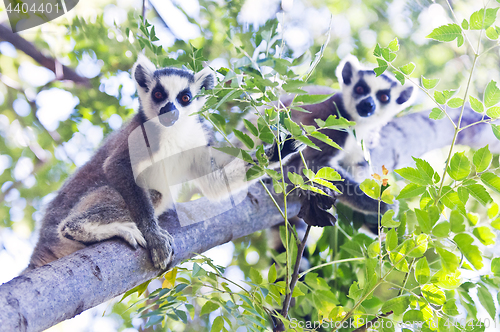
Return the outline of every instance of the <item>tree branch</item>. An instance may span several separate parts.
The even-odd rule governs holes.
[[[99,243],[91,246],[20,276],[0,286],[0,331],[22,331],[31,332],[44,330],[62,321],[78,315],[83,311],[115,297],[163,272],[154,268],[148,252],[141,248],[134,250],[118,239]],[[175,240],[173,267],[196,253],[201,253],[213,247],[280,223],[283,219],[272,201],[263,191],[261,185],[251,187],[252,196],[247,196],[244,201],[234,208],[218,216],[199,223],[181,227],[175,214],[165,214],[160,217],[160,225],[169,230]],[[211,208],[206,199],[201,199],[182,204],[182,211],[178,211],[179,216],[184,220],[189,217],[189,213],[196,213],[197,218],[207,214]],[[295,216],[299,210],[298,202],[289,201],[289,216]]]
[[[89,79],[79,75],[72,69],[63,65],[55,59],[44,55],[30,42],[21,37],[19,34],[12,32],[10,28],[3,24],[0,24],[0,39],[9,42],[18,50],[22,51],[44,67],[54,72],[57,80],[69,80],[75,83],[91,87]]]

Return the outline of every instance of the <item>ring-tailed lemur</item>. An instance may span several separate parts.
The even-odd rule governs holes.
[[[306,148],[303,152],[308,167],[316,171],[322,167],[329,166],[338,171],[345,181],[334,183],[343,192],[336,198],[341,202],[349,206],[354,210],[367,214],[378,214],[378,202],[365,195],[359,188],[359,183],[370,176],[370,168],[360,143],[362,139],[367,148],[376,145],[378,141],[380,130],[401,111],[412,104],[415,95],[413,86],[407,84],[403,86],[393,77],[387,74],[383,74],[377,77],[372,69],[362,67],[356,57],[349,55],[340,64],[336,70],[337,77],[341,86],[341,92],[337,92],[330,99],[318,104],[300,106],[311,113],[300,112],[292,110],[292,119],[298,123],[317,126],[315,119],[325,120],[331,115],[340,116],[356,122],[351,131],[327,129],[321,131],[341,146],[343,150],[339,150],[321,141],[313,139],[313,141],[322,151]],[[293,157],[287,165],[287,169],[301,174],[304,166],[300,157]],[[310,94],[331,94],[336,91],[327,87],[311,86],[304,89]],[[314,199],[309,199],[309,219],[314,220],[314,211],[318,211],[318,202]],[[287,106],[291,103],[293,96],[288,96],[281,101]],[[385,212],[391,207],[382,202],[381,213]],[[307,202],[303,202],[303,209],[308,209]],[[327,224],[318,220],[318,224]],[[317,199],[323,198],[316,195]]]
[[[42,222],[39,239],[31,258],[30,265],[25,271],[48,263],[85,247],[90,244],[115,237],[122,238],[135,248],[139,245],[149,249],[155,268],[165,269],[170,261],[173,251],[173,238],[168,232],[158,226],[157,217],[172,207],[179,193],[175,184],[191,180],[209,199],[218,199],[229,194],[228,188],[235,190],[247,184],[245,174],[251,164],[232,163],[226,154],[216,152],[210,147],[213,142],[207,135],[211,133],[205,126],[200,117],[192,114],[202,109],[206,97],[196,97],[202,89],[209,90],[214,86],[214,75],[207,69],[194,74],[188,71],[172,68],[157,69],[145,56],[140,56],[132,70],[132,75],[137,87],[140,105],[138,113],[120,130],[108,137],[92,158],[69,178],[49,204]],[[284,156],[291,154],[301,147],[294,140],[290,142],[282,152]],[[266,155],[274,162],[276,144],[266,149]]]

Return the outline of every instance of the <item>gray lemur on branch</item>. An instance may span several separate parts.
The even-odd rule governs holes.
[[[140,56],[132,70],[132,75],[137,87],[140,107],[138,113],[121,129],[108,137],[92,158],[69,178],[48,205],[42,221],[39,238],[26,271],[43,265],[97,242],[116,237],[123,239],[135,248],[139,245],[148,249],[155,267],[165,269],[170,261],[173,253],[173,238],[167,231],[159,227],[157,219],[159,215],[173,208],[183,183],[190,182],[211,200],[219,200],[231,195],[231,191],[240,190],[248,185],[245,174],[251,165],[210,148],[214,142],[211,136],[212,132],[204,124],[201,117],[195,114],[205,104],[205,97],[197,95],[203,90],[213,89],[214,79],[212,71],[207,68],[195,74],[188,71],[174,68],[157,69],[145,56]],[[302,146],[292,139],[282,150],[282,156],[291,155]],[[275,143],[264,151],[271,163],[278,162]]]
[[[306,148],[303,152],[308,167],[316,171],[323,167],[328,166],[334,168],[345,180],[334,183],[342,193],[337,199],[354,210],[367,214],[378,214],[378,202],[364,194],[359,187],[360,182],[370,176],[371,170],[361,146],[362,140],[366,149],[378,145],[380,130],[400,112],[412,103],[415,95],[413,86],[406,84],[402,86],[396,79],[388,74],[383,74],[377,77],[372,69],[362,67],[356,57],[350,55],[345,58],[337,68],[336,73],[342,90],[325,101],[317,104],[300,106],[308,112],[292,111],[292,118],[295,122],[310,125],[317,126],[315,119],[320,119],[324,121],[330,116],[342,117],[356,123],[351,130],[325,129],[321,131],[343,148],[339,150],[317,139],[311,139],[322,151]],[[318,220],[304,220],[310,224],[324,226],[332,223],[326,211],[321,211],[321,201],[325,199],[320,195],[316,195],[307,200],[303,200],[302,205],[301,215],[316,216]],[[302,174],[303,163],[300,157],[294,156],[287,164],[287,170]],[[330,94],[336,92],[328,87],[314,86],[304,88],[310,94]],[[287,96],[281,100],[285,106],[290,105],[294,96]],[[393,207],[382,202],[381,214]],[[324,210],[330,208],[325,204]]]

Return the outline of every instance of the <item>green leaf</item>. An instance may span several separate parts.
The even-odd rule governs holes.
[[[398,316],[404,313],[409,306],[411,301],[410,300],[410,296],[404,295],[406,296],[400,296],[390,299],[383,304],[381,310],[382,313],[386,313],[392,311],[394,312],[394,315]]]
[[[451,98],[447,103],[448,106],[452,108],[457,108],[461,107],[464,101],[462,98]]]
[[[447,171],[451,178],[458,181],[466,178],[469,174],[471,170],[470,163],[464,152],[458,152],[454,154],[451,160],[450,165]]]
[[[381,50],[382,56],[386,61],[391,62],[395,60],[397,56],[397,54],[393,52],[392,52],[387,48],[385,48]]]
[[[411,183],[407,185],[407,186],[403,188],[397,197],[398,201],[400,199],[405,199],[410,198],[421,195],[422,194],[426,191],[426,187],[424,186],[420,186],[416,184],[412,183]]]
[[[408,167],[400,169],[394,171],[404,178],[416,184],[426,186],[428,183],[419,170],[416,169],[411,167]]]
[[[399,51],[399,47],[398,40],[396,37],[395,39],[391,41],[388,45],[388,47],[391,51],[395,52]]]
[[[398,222],[392,219],[395,213],[395,211],[393,210],[388,210],[383,216],[381,220],[381,223],[383,227],[392,228],[398,227],[400,224],[400,222]]]
[[[293,136],[297,136],[302,135],[302,130],[299,125],[294,122],[288,118],[285,118],[284,123],[286,128]]]
[[[320,94],[316,95],[308,94],[305,94],[301,95],[297,95],[294,100],[292,105],[302,105],[315,104],[320,103],[330,98],[334,94]]]
[[[450,221],[451,231],[455,233],[459,233],[465,231],[465,224],[464,222],[465,220],[462,214],[456,210],[452,210],[450,214]]]
[[[479,113],[483,113],[484,111],[484,106],[482,102],[474,97],[470,96],[469,95],[469,100],[471,107],[475,112]]]
[[[438,305],[442,305],[445,303],[446,299],[444,291],[433,285],[425,285],[421,287],[422,295],[431,303]]]
[[[314,132],[309,135],[333,147],[337,149],[342,150],[342,148],[335,142],[329,137],[321,132],[316,131]]]
[[[403,74],[399,71],[395,71],[394,74],[395,78],[402,84],[400,85],[404,85],[405,83],[405,78],[404,74]]]
[[[442,105],[446,104],[446,99],[443,94],[442,92],[438,91],[434,91],[434,99],[435,99],[437,103]]]
[[[305,136],[297,136],[296,139],[310,147],[316,150],[321,151],[321,149],[316,145],[308,138]]]
[[[378,58],[377,59],[378,67],[376,68],[374,68],[375,73],[377,77],[384,73],[387,70],[388,66],[387,62],[385,60]],[[377,56],[381,56],[381,54]]]
[[[496,203],[492,203],[489,208],[488,207],[487,214],[488,218],[492,219],[496,217],[499,213],[499,205]]]
[[[465,19],[464,18],[461,24],[461,25],[464,30],[468,30],[469,28],[469,24],[467,20]]]
[[[491,293],[486,286],[481,283],[478,286],[478,291],[477,295],[481,304],[486,310],[489,314],[492,319],[495,320],[496,312],[496,310],[494,302]]]
[[[414,160],[418,169],[422,176],[427,182],[430,185],[434,184],[433,183],[433,177],[435,172],[430,164],[426,161],[425,160],[413,157]]]
[[[479,239],[482,244],[487,246],[488,245],[495,244],[496,234],[492,232],[490,228],[486,226],[480,226],[475,228],[474,227],[473,233],[475,237]]]
[[[490,165],[492,161],[493,156],[489,149],[487,144],[486,146],[476,151],[473,157],[473,163],[476,168],[476,172],[479,173],[484,172]]]
[[[467,202],[469,197],[469,193],[467,189],[463,187],[459,187],[457,190],[458,195],[461,202],[465,205]]]
[[[446,221],[445,222],[441,222],[434,226],[434,227],[432,230],[432,234],[436,236],[441,238],[448,237],[450,230],[450,223]]]
[[[448,272],[454,272],[458,269],[459,263],[460,262],[457,256],[454,254],[444,249],[437,247],[436,246],[436,251],[439,255],[441,259],[441,263],[444,270]]]
[[[366,179],[360,184],[360,188],[365,194],[374,199],[378,199],[380,195],[380,186],[375,180],[371,179]]]
[[[419,310],[409,310],[405,312],[403,316],[403,322],[417,323],[418,324],[425,321],[424,317],[421,311]],[[402,330],[405,332],[408,332],[406,331]]]
[[[236,129],[233,129],[233,131],[236,137],[237,138],[243,143],[244,143],[247,148],[252,149],[253,149],[254,145],[254,143],[252,139],[246,134]]]
[[[427,37],[435,40],[445,42],[449,42],[454,40],[459,37],[462,37],[462,29],[456,24],[447,24],[449,25],[444,25],[434,29]]]
[[[455,302],[455,299],[450,299],[448,300],[447,300],[442,309],[445,314],[451,316],[456,316],[460,314],[460,312],[459,312]]]
[[[222,317],[223,316],[219,316],[215,318],[211,328],[210,332],[219,332],[223,329],[224,325],[224,321]]]
[[[339,173],[332,168],[330,167],[322,167],[316,174],[315,176],[318,178],[323,179],[330,181],[341,181],[342,179]]]
[[[276,281],[277,277],[277,272],[276,267],[274,262],[273,264],[270,268],[268,274],[268,282],[270,283],[274,283]]]
[[[487,116],[488,116],[493,119],[497,119],[500,118],[500,107],[496,106],[492,107],[490,107],[486,112]]]
[[[416,213],[418,223],[423,233],[430,234],[431,230],[434,225],[435,221],[434,222],[434,223],[431,221],[430,214],[428,211],[417,209],[415,209],[415,215]]]
[[[499,36],[499,35],[496,29],[495,28],[490,26],[490,27],[487,28],[485,32],[488,39],[493,40],[497,40]]]
[[[497,139],[500,140],[500,125],[496,125],[492,123],[491,122],[491,127],[494,134]]]
[[[423,256],[426,252],[428,248],[428,246],[429,238],[427,234],[421,234],[417,236],[415,240],[411,239],[406,240],[410,242],[412,251],[408,253],[408,256],[411,257],[418,258]]]
[[[219,304],[211,301],[207,301],[203,306],[200,313],[200,316],[211,313],[219,308]]]
[[[346,120],[348,119],[342,118],[338,118],[334,115],[330,115],[326,120],[327,121],[324,121],[320,119],[315,119],[315,121],[318,125],[321,128],[325,128],[337,130],[342,129],[347,129],[350,127],[355,125],[355,122],[351,121]]]
[[[454,240],[463,254],[470,263],[479,271],[483,266],[482,257],[480,250],[477,246],[472,244],[474,241],[470,235],[466,233],[462,233],[455,235]]]
[[[256,284],[261,284],[263,280],[261,275],[259,271],[252,267],[251,266],[249,275],[251,280]]]
[[[289,172],[288,173],[288,177],[292,183],[296,185],[300,185],[304,183],[304,181],[301,175],[295,173]]]
[[[429,114],[429,118],[434,120],[438,120],[443,119],[446,115],[440,108],[434,107]]]
[[[386,247],[387,251],[391,251],[395,249],[398,245],[398,241],[397,234],[394,228],[393,228],[387,233],[386,238]]]
[[[500,218],[498,218],[496,219],[491,222],[491,226],[496,229],[499,230],[500,230]]]
[[[467,189],[471,196],[472,196],[480,203],[485,206],[492,201],[492,198],[483,186],[479,184],[474,184],[464,187]],[[484,173],[487,174],[489,173]]]
[[[432,89],[437,86],[438,82],[439,84],[439,79],[428,79],[423,76],[421,76],[422,86],[426,89]]]
[[[495,105],[499,102],[500,102],[500,90],[497,86],[495,81],[491,80],[488,84],[485,90],[483,98],[484,105],[485,105],[487,109]]]
[[[496,257],[491,260],[491,271],[495,277],[500,277],[500,257]]]
[[[473,13],[470,18],[470,29],[473,30],[477,30],[486,29],[492,25],[495,21],[496,20],[497,12],[499,8],[490,8],[486,9],[486,13],[484,9],[484,8]]]
[[[415,273],[415,278],[420,285],[422,285],[428,283],[430,279],[430,270],[426,257],[421,257],[417,262],[415,266],[414,275]]]
[[[380,243],[377,241],[373,241],[368,247],[367,251],[368,255],[370,258],[374,258],[378,256],[380,253]]]
[[[257,137],[259,133],[258,129],[252,123],[246,119],[243,119],[244,124],[247,129],[252,135]]]
[[[408,76],[412,74],[416,66],[415,65],[413,62],[411,62],[399,68],[404,74],[408,75]]]

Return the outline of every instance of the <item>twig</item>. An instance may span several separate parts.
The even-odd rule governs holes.
[[[293,273],[291,277],[290,286],[290,291],[286,294],[281,313],[282,316],[286,318],[290,305],[292,297],[293,291],[300,276],[299,274],[300,264],[306,244],[307,240],[311,227],[312,226],[308,225],[304,236],[299,246],[297,251],[297,255]],[[279,321],[277,325],[274,329],[274,331],[285,331],[282,321]]]
[[[57,80],[67,80],[90,87],[91,85],[89,79],[79,75],[72,69],[61,64],[55,59],[44,55],[30,42],[23,38],[18,34],[11,31],[7,26],[0,24],[0,39],[9,42],[17,49],[22,51],[44,67],[54,72]]]
[[[143,0],[142,13],[143,24],[147,23],[146,22],[146,16],[145,18],[146,12],[146,6],[147,8],[146,4],[147,0]]]

